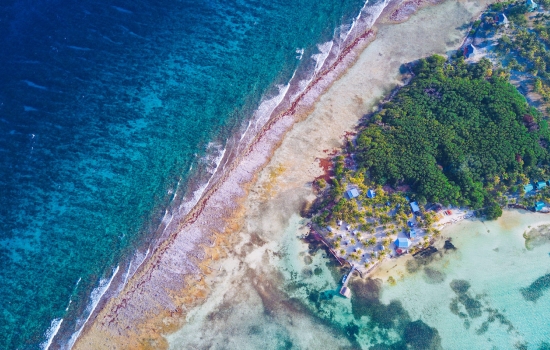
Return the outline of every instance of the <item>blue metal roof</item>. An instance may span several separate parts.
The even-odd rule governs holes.
[[[371,189],[369,189],[367,193],[367,197],[370,198],[374,198],[375,196],[375,192]]]
[[[537,188],[539,189],[543,188],[547,186],[547,183],[544,181],[541,181],[537,182]]]
[[[358,190],[354,188],[355,189],[348,190],[346,193],[349,199],[351,199],[355,198],[359,196],[359,194]]]
[[[528,185],[524,185],[524,190],[526,193],[532,191],[534,188],[532,184],[526,184]]]
[[[409,234],[410,237],[412,238],[417,236],[415,229],[410,229]]]
[[[416,212],[419,212],[420,210],[418,204],[416,202],[412,202],[410,203],[411,209],[414,212],[412,213]]]
[[[545,203],[543,202],[536,202],[535,205],[535,210],[538,211],[539,211],[545,207]]]
[[[408,248],[411,244],[410,240],[406,238],[398,238],[395,242],[396,247],[401,248]]]

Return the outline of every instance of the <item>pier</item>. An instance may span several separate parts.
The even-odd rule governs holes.
[[[343,285],[339,293],[347,298],[350,298],[351,296],[351,292],[349,288],[347,286],[349,281],[352,276],[353,272],[356,270],[356,266],[354,265],[353,264],[351,270],[349,273],[345,278],[344,282],[343,280]]]
[[[347,262],[346,260],[339,257],[336,252],[326,240],[325,238],[314,230],[310,229],[309,235],[311,235],[314,239],[323,243],[326,247],[330,253],[331,253],[341,266],[345,265]]]

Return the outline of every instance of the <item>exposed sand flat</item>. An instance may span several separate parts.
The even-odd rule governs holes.
[[[281,276],[273,265],[282,253],[280,243],[281,233],[292,227],[295,231],[298,224],[289,225],[305,202],[312,199],[311,181],[322,173],[318,159],[327,157],[327,151],[341,147],[344,134],[354,128],[361,117],[372,110],[379,99],[400,83],[400,65],[434,53],[443,54],[459,46],[470,21],[492,1],[449,1],[436,6],[424,8],[402,24],[379,24],[376,38],[358,58],[352,54],[344,58],[349,63],[357,58],[356,63],[321,97],[308,117],[296,124],[300,118],[295,112],[301,106],[291,106],[291,112],[273,120],[238,162],[238,166],[201,200],[188,219],[180,224],[180,235],[173,235],[157,249],[120,294],[110,299],[75,344],[75,348],[162,348],[169,345],[160,333],[173,331],[181,326],[181,318],[187,315],[188,325],[168,338],[175,348],[209,348],[258,348],[265,339],[260,332],[257,340],[248,335],[248,346],[243,346],[239,337],[249,322],[263,322],[266,312],[278,321],[274,333],[285,331],[303,347],[314,347],[331,343],[343,345],[347,342],[337,331],[311,320],[300,305],[287,300],[277,288]],[[304,93],[303,101],[311,101],[340,74],[343,64],[328,72],[311,91]],[[373,33],[367,31],[357,44],[357,50],[373,38]],[[305,338],[300,329],[307,329],[312,333]],[[235,343],[227,343],[232,335]]]

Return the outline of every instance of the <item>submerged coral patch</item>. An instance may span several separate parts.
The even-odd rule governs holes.
[[[547,275],[542,276],[536,280],[527,287],[525,288],[521,288],[520,291],[525,300],[534,302],[544,295],[543,294],[546,290],[550,289],[550,274],[545,274]]]

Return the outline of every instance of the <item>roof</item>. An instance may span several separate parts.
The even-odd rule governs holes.
[[[410,237],[413,238],[411,237],[416,237],[417,235],[415,229],[413,229],[411,228],[409,232]]]
[[[475,48],[472,44],[468,44],[464,49],[464,55],[467,59],[468,58],[473,54],[475,53]]]
[[[348,298],[350,298],[351,294],[351,292],[349,288],[345,286],[341,288],[340,293],[342,295]]]
[[[532,184],[526,184],[528,185],[524,185],[524,190],[525,192],[529,192],[533,190],[534,188]]]
[[[502,24],[508,23],[508,20],[504,13],[499,13],[496,17],[496,19],[497,23]]]
[[[395,242],[396,247],[401,248],[408,248],[411,244],[410,240],[406,238],[398,238]]]
[[[547,183],[544,181],[540,181],[538,182],[537,183],[537,188],[543,188],[547,186]]]
[[[536,211],[540,211],[541,209],[545,207],[545,203],[543,202],[536,202],[535,205],[535,209]]]
[[[532,9],[534,9],[538,7],[538,3],[537,5],[533,0],[527,0],[526,4]]]
[[[375,192],[371,189],[369,189],[367,193],[367,197],[370,198],[374,198],[375,196]]]
[[[416,202],[412,202],[410,203],[411,209],[414,212],[412,213],[416,212],[419,212],[420,210],[420,209],[417,203]]]
[[[349,190],[346,192],[346,196],[347,195],[349,199],[351,199],[355,198],[359,196],[359,194],[358,190],[354,188],[354,189]]]

